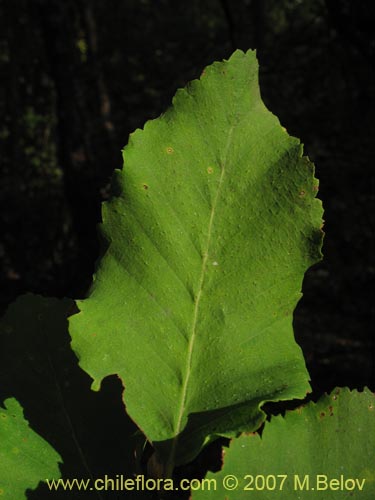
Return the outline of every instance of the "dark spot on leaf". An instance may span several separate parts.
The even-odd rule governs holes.
[[[143,186],[142,186],[144,190],[148,190],[149,186],[147,184],[143,184]]]
[[[306,192],[303,190],[302,189],[299,193],[299,195],[301,198],[305,196]]]
[[[337,398],[340,392],[340,390],[337,390],[333,396],[332,397],[333,400],[337,400]]]
[[[320,415],[321,418],[324,418],[325,416],[325,412],[321,412]]]
[[[333,416],[333,407],[331,406],[329,406],[329,410],[330,416]]]

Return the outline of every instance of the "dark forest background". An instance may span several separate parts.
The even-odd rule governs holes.
[[[206,65],[230,56],[235,48],[256,48],[260,64],[260,82],[263,99],[291,134],[301,138],[306,152],[316,165],[325,212],[325,260],[307,273],[304,284],[304,295],[295,314],[296,338],[303,348],[316,394],[328,391],[337,385],[358,388],[368,385],[374,390],[373,278],[374,272],[373,216],[374,174],[374,93],[375,17],[373,0],[63,0],[0,0],[0,127],[1,157],[0,211],[1,309],[25,291],[59,297],[85,297],[99,252],[96,226],[100,219],[100,205],[108,196],[112,170],[121,167],[121,149],[126,145],[129,133],[166,109],[177,89],[198,76]]]

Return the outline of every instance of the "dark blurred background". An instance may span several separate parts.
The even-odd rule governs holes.
[[[330,390],[337,385],[358,388],[368,384],[374,390],[373,292],[374,258],[373,231],[374,159],[374,86],[375,20],[373,0],[5,0],[0,0],[0,75],[1,241],[0,245],[1,279],[0,305],[2,309],[24,291],[31,291],[52,296],[83,297],[87,291],[99,252],[96,226],[100,219],[100,205],[108,196],[111,172],[122,165],[121,151],[132,131],[165,110],[177,88],[198,77],[206,65],[229,56],[235,48],[256,48],[260,64],[260,82],[263,99],[291,134],[301,138],[307,154],[316,164],[325,211],[325,260],[306,274],[303,296],[295,315],[296,338],[303,348],[316,393]]]

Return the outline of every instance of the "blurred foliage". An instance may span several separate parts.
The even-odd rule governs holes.
[[[121,148],[126,144],[129,133],[164,111],[176,89],[200,74],[205,65],[229,56],[235,48],[257,48],[261,72],[261,88],[264,101],[291,133],[303,139],[309,155],[317,164],[326,214],[325,262],[310,272],[305,284],[305,296],[297,312],[295,321],[298,339],[304,347],[310,370],[320,388],[328,390],[336,385],[357,386],[371,381],[374,365],[368,350],[373,348],[370,288],[374,271],[372,229],[372,156],[374,79],[371,64],[374,53],[374,9],[372,0],[192,0],[188,2],[172,0],[65,0],[0,0],[0,112],[2,119],[0,130],[2,182],[0,186],[1,222],[1,302],[3,306],[25,290],[57,296],[83,296],[87,290],[99,251],[96,226],[100,219],[100,202],[108,197],[110,176],[114,168],[121,168]]]

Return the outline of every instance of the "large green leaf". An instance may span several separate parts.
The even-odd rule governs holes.
[[[0,498],[6,500],[18,500],[26,498],[24,490],[36,488],[39,482],[46,479],[56,479],[60,477],[58,462],[62,462],[61,458],[53,448],[29,427],[28,422],[24,419],[22,408],[15,398],[5,400],[5,409],[0,407]]]
[[[256,53],[236,51],[230,59],[207,67],[201,78],[176,94],[171,109],[132,134],[124,153],[124,170],[115,172],[113,183],[114,197],[103,206],[102,232],[109,246],[99,265],[89,298],[77,303],[81,312],[70,319],[70,330],[81,367],[94,379],[93,387],[98,388],[104,376],[117,373],[124,382],[127,411],[154,445],[164,463],[182,463],[194,457],[205,443],[219,435],[233,435],[239,431],[257,429],[264,417],[259,407],[265,401],[303,397],[309,389],[308,376],[300,349],[293,340],[292,313],[301,295],[301,284],[305,270],[320,258],[322,210],[320,201],[316,200],[317,182],[313,175],[313,166],[302,154],[301,142],[286,133],[275,116],[267,110],[260,97]]]
[[[375,498],[375,396],[367,389],[362,393],[346,389],[335,389],[330,395],[323,396],[316,404],[312,403],[287,413],[285,417],[281,416],[273,417],[270,423],[266,423],[261,438],[258,434],[244,435],[232,441],[229,450],[225,451],[223,470],[217,474],[208,474],[206,485],[202,484],[203,491],[196,491],[193,495],[193,500],[247,500],[251,498],[260,498],[264,500],[291,500],[295,499],[328,500],[342,500],[346,499],[371,500]]]

